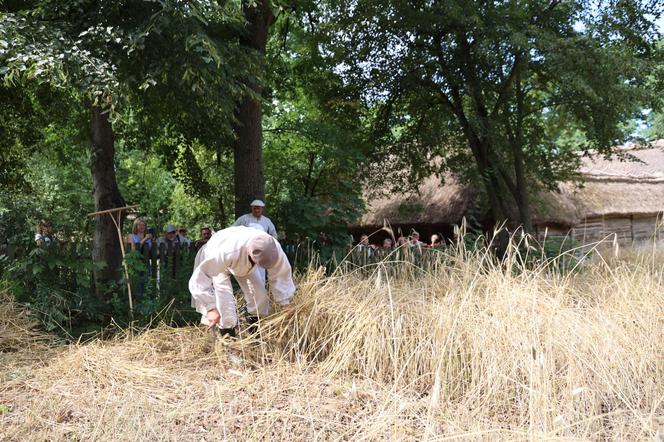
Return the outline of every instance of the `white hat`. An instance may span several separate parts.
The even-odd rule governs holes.
[[[250,204],[251,207],[257,206],[260,207],[265,207],[265,203],[262,201],[257,199],[253,201]]]
[[[269,269],[275,266],[279,259],[278,246],[274,238],[266,234],[261,234],[250,239],[247,244],[247,251],[255,263],[264,268]]]
[[[174,225],[170,224],[166,226],[165,231],[165,232],[169,233],[174,232],[176,232],[176,229]]]

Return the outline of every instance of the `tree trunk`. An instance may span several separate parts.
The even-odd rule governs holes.
[[[482,181],[482,185],[486,192],[490,210],[491,222],[495,226],[507,219],[508,211],[498,178],[496,169],[496,165],[491,162],[491,151],[492,147],[490,139],[481,136],[482,132],[489,133],[489,129],[488,121],[485,121],[484,130],[478,130],[472,126],[465,113],[462,104],[461,98],[457,90],[453,89],[451,99],[444,94],[442,96],[443,100],[455,114],[464,134],[472,153],[479,173]]]
[[[522,147],[518,142],[513,145],[513,150],[515,165],[516,188],[517,192],[515,196],[520,218],[520,221],[524,229],[528,233],[532,233],[533,229],[528,191],[527,186],[527,181],[525,175],[523,152]]]
[[[264,199],[265,186],[263,171],[262,148],[262,106],[261,101],[262,85],[253,80],[247,79],[244,83],[255,93],[255,97],[246,95],[238,105],[235,112],[236,122],[234,126],[235,139],[234,144],[234,175],[235,197],[235,213],[236,217],[248,212],[250,202],[254,199]],[[264,59],[269,29],[274,20],[268,0],[256,0],[253,5],[248,2],[243,2],[243,9],[247,24],[246,34],[240,39],[241,45],[257,52],[260,58],[261,69]],[[256,77],[261,78],[260,72]]]
[[[514,140],[512,144],[513,148],[514,164],[516,183],[516,194],[514,195],[517,205],[522,226],[527,233],[532,233],[533,229],[528,191],[528,186],[525,174],[525,168],[523,150],[524,140],[523,142],[524,134],[523,122],[524,116],[524,92],[519,78],[516,82],[516,96],[517,100],[516,119],[517,117]]]
[[[106,210],[125,206],[117,185],[114,161],[114,140],[113,131],[107,113],[102,108],[92,105],[91,110],[91,124],[90,165],[93,183],[93,195],[96,211]],[[94,262],[103,262],[107,265],[103,268],[95,270],[94,275],[97,296],[103,297],[105,288],[109,283],[121,281],[121,272],[122,258],[118,235],[115,225],[108,215],[96,215],[92,254]]]
[[[495,170],[488,157],[488,150],[486,146],[482,146],[480,140],[476,138],[470,138],[469,143],[479,172],[481,177],[484,188],[486,192],[493,224],[498,225],[507,219],[507,213],[502,192]]]

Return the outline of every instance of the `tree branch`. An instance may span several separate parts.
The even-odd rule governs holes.
[[[500,92],[492,111],[489,118],[494,119],[497,113],[500,108],[505,102],[514,82],[521,68],[523,58],[521,53],[517,52],[514,62],[510,71],[508,75],[503,82],[500,88]]]

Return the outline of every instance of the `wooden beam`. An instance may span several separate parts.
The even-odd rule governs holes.
[[[87,216],[92,216],[104,214],[109,213],[114,213],[114,212],[126,210],[136,208],[140,206],[138,205],[130,205],[132,206],[128,206],[110,209],[89,213],[88,212]]]
[[[125,261],[126,251],[125,253],[124,244],[120,223],[122,211],[139,207],[139,205],[130,205],[132,206],[127,206],[89,213],[86,216],[92,216],[108,214],[111,218],[116,228],[120,245],[121,252],[125,277],[128,293],[128,298],[130,313],[130,315],[133,319],[133,305],[131,285],[129,278],[127,265]],[[118,213],[118,220],[115,219],[115,213]]]

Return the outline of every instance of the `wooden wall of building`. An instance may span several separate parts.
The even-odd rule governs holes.
[[[622,245],[629,245],[641,243],[649,243],[653,241],[664,244],[664,222],[661,214],[604,216],[587,218],[570,229],[566,227],[551,225],[547,226],[543,225],[537,226],[537,236],[542,239],[546,228],[548,237],[560,237],[569,236],[584,244],[597,242],[604,239],[613,240],[613,234],[617,235],[617,242]]]

